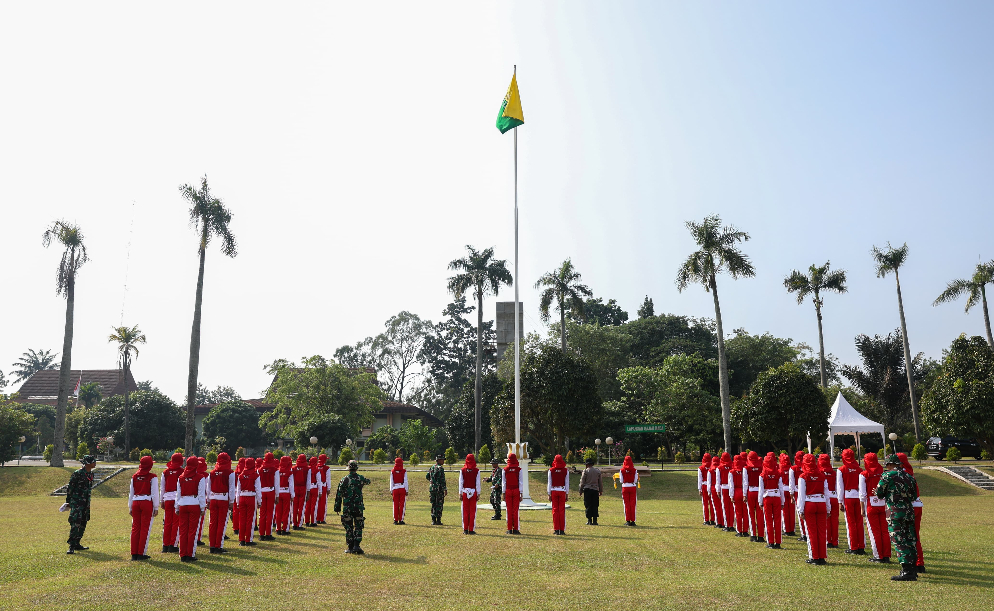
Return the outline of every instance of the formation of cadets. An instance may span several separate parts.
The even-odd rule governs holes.
[[[875,453],[866,453],[861,467],[852,449],[842,451],[842,467],[834,469],[827,453],[816,456],[799,450],[792,465],[789,455],[769,453],[761,460],[755,451],[732,456],[726,452],[714,457],[705,452],[698,470],[697,484],[701,495],[704,523],[766,545],[770,549],[781,549],[782,536],[797,537],[808,545],[808,564],[826,565],[827,549],[839,548],[839,512],[845,515],[847,554],[866,555],[866,539],[871,543],[871,562],[890,563],[893,539],[902,567],[901,573],[893,579],[910,581],[925,570],[919,533],[923,506],[910,462],[904,452],[888,457],[887,464],[896,468],[886,474]]]

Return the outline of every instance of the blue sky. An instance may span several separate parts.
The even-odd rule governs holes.
[[[987,237],[991,223],[993,7],[988,3],[679,3],[511,2],[491,5],[315,4],[288,6],[176,3],[166,10],[123,3],[97,7],[9,5],[0,9],[0,71],[7,94],[0,100],[4,289],[0,368],[29,348],[61,348],[64,302],[53,293],[58,253],[41,248],[41,232],[56,217],[76,221],[85,231],[92,260],[80,273],[73,365],[89,368],[114,367],[115,355],[106,338],[113,324],[139,324],[150,338],[134,369],[178,400],[183,394],[196,273],[196,242],[176,187],[204,175],[232,210],[239,257],[208,254],[201,381],[233,386],[246,397],[257,396],[268,381],[261,368],[276,358],[325,353],[379,331],[387,317],[405,309],[436,321],[447,302],[445,265],[471,243],[513,257],[511,136],[498,134],[493,121],[516,63],[526,123],[520,130],[521,286],[528,327],[540,326],[534,280],[569,256],[597,296],[616,299],[633,315],[646,294],[661,312],[713,317],[711,297],[698,287],[678,294],[674,274],[693,246],[683,223],[715,213],[752,235],[743,248],[753,259],[758,276],[744,280],[718,279],[725,326],[817,344],[813,306],[798,306],[781,284],[791,270],[827,261],[848,272],[850,293],[825,298],[826,350],[853,364],[855,334],[885,334],[899,326],[893,278],[876,279],[869,253],[873,245],[909,243],[910,257],[901,275],[912,350],[936,358],[958,333],[983,333],[981,311],[963,314],[963,303],[930,306],[950,279],[968,276],[977,261],[994,259]]]

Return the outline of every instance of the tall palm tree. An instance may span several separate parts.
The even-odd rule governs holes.
[[[498,295],[501,285],[510,286],[514,283],[512,275],[506,266],[506,260],[495,260],[493,247],[480,251],[467,244],[468,255],[464,258],[452,260],[447,268],[460,273],[448,279],[448,291],[457,298],[461,298],[471,290],[477,299],[477,311],[478,315],[475,381],[475,426],[474,449],[479,450],[481,442],[482,422],[482,376],[483,332],[483,299],[486,294]]]
[[[559,268],[552,272],[545,273],[535,284],[535,288],[548,287],[540,294],[540,311],[542,320],[547,323],[550,318],[550,308],[554,301],[560,314],[562,351],[566,352],[566,330],[565,321],[567,310],[572,316],[582,318],[584,314],[584,297],[592,297],[592,291],[586,286],[580,283],[581,275],[575,271],[570,259],[566,259]]]
[[[832,291],[840,294],[847,292],[846,281],[846,272],[842,270],[830,271],[830,261],[823,266],[810,265],[807,275],[797,270],[793,270],[791,274],[784,279],[784,284],[789,293],[797,293],[797,301],[800,305],[808,295],[813,294],[812,300],[815,305],[818,325],[820,356],[820,369],[821,385],[824,390],[827,386],[825,363],[825,354],[822,321],[822,310],[823,300],[819,293],[826,291]]]
[[[28,349],[16,362],[11,365],[16,368],[12,373],[15,377],[15,382],[22,382],[38,371],[56,369],[55,363],[58,358],[58,353],[53,354],[51,350],[42,350],[36,351],[32,349]]]
[[[200,189],[187,184],[180,186],[181,195],[190,203],[189,215],[191,224],[200,233],[199,248],[199,269],[191,337],[189,364],[185,448],[187,455],[192,454],[195,433],[194,414],[198,382],[203,288],[206,250],[212,238],[217,237],[221,240],[221,250],[226,256],[233,257],[237,255],[236,241],[228,226],[231,220],[231,214],[224,206],[222,202],[210,193],[206,176],[203,176]]]
[[[945,291],[939,295],[933,303],[934,306],[957,299],[964,294],[968,295],[965,310],[967,312],[978,303],[982,304],[986,332],[989,345],[994,348],[994,338],[992,334],[985,288],[986,284],[994,282],[994,261],[978,264],[974,274],[970,280],[958,279],[950,282]]]
[[[70,391],[71,352],[73,338],[75,283],[78,270],[88,259],[86,249],[79,226],[60,220],[55,222],[43,233],[43,244],[46,248],[54,241],[60,244],[64,249],[57,275],[57,294],[65,297],[67,301],[63,347],[60,371],[54,437],[54,449],[50,466],[63,467],[63,452],[68,395]]]
[[[748,257],[737,248],[736,244],[749,240],[749,235],[731,226],[722,227],[720,216],[707,216],[701,224],[690,221],[685,223],[700,249],[690,255],[679,269],[676,282],[680,293],[692,283],[700,283],[713,297],[716,317],[719,358],[719,378],[725,446],[725,451],[732,452],[732,439],[728,371],[719,299],[715,277],[724,270],[734,279],[755,276],[755,270]]]
[[[885,249],[873,246],[871,253],[875,263],[877,277],[882,278],[893,271],[896,283],[904,355],[904,362],[908,364],[912,363],[903,304],[899,275],[899,269],[906,261],[908,254],[908,248],[906,243],[899,248],[895,248],[888,242]],[[908,366],[906,368],[915,434],[917,442],[922,443],[921,429],[917,398],[915,392],[912,371],[912,367]]]
[[[108,341],[117,343],[124,375],[125,387],[124,399],[125,455],[130,452],[130,440],[127,381],[132,357],[137,357],[139,352],[136,345],[146,343],[146,337],[139,329],[137,325],[130,328],[125,326],[115,327],[114,332],[109,336]]]

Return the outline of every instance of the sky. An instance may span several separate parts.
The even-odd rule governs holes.
[[[674,281],[679,264],[696,248],[684,224],[714,214],[751,235],[742,248],[757,268],[754,279],[718,278],[725,331],[743,328],[817,346],[817,325],[811,301],[798,305],[782,284],[791,271],[826,262],[847,272],[849,293],[825,296],[825,350],[856,365],[855,336],[891,333],[899,324],[894,277],[876,278],[870,248],[907,243],[910,251],[901,278],[911,349],[936,359],[958,334],[983,335],[982,311],[963,312],[965,302],[931,306],[948,281],[970,276],[977,262],[994,259],[991,243],[994,142],[994,5],[987,2],[698,3],[656,2],[347,3],[6,3],[0,6],[0,257],[4,298],[0,300],[0,368],[6,372],[27,348],[61,351],[66,301],[55,292],[60,250],[42,247],[42,232],[58,218],[80,225],[90,258],[78,273],[72,366],[89,369],[116,368],[112,327],[137,324],[148,338],[132,368],[137,379],[148,379],[180,403],[185,393],[197,270],[197,239],[178,187],[207,176],[213,193],[230,209],[239,254],[228,259],[215,244],[207,251],[199,380],[206,386],[230,385],[246,398],[259,397],[269,381],[263,367],[276,359],[325,354],[379,332],[388,318],[404,309],[437,322],[447,302],[447,264],[473,244],[514,265],[514,140],[493,125],[516,64],[525,122],[518,130],[520,286],[527,332],[541,328],[534,281],[569,257],[597,297],[614,298],[633,316],[647,295],[658,312],[714,318],[713,298],[699,286],[678,293]],[[487,319],[514,291],[507,288],[484,304]]]

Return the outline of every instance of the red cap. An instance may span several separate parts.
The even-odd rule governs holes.
[[[473,469],[477,468],[476,462],[474,454],[469,453],[465,459],[464,468]]]

